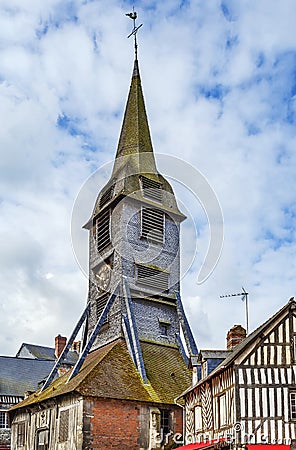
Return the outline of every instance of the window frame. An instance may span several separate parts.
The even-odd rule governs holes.
[[[4,419],[3,421],[0,419],[0,430],[5,430],[10,429],[9,425],[9,421],[8,412],[7,410],[1,409],[0,412],[0,418],[2,414],[3,414]],[[1,426],[2,423],[5,426]]]
[[[169,330],[171,326],[171,323],[160,320],[159,321],[160,335],[163,337],[168,337],[169,335]]]
[[[68,407],[69,408],[64,408],[59,410],[59,415],[58,434],[58,443],[64,443],[68,441],[69,440],[70,420],[70,408]],[[67,415],[67,420],[66,427],[64,423],[62,423],[62,419],[66,413]],[[66,433],[64,430],[65,427],[66,429]],[[62,427],[63,424],[63,428]]]
[[[194,427],[195,433],[201,432],[203,429],[202,410],[202,409],[201,405],[196,405],[194,408]]]
[[[218,412],[219,428],[225,427],[227,424],[228,423],[227,418],[227,412],[226,414],[227,407],[226,409],[227,403],[226,394],[225,392],[218,396]]]
[[[292,358],[291,358],[293,362],[296,362],[296,334],[293,334],[292,341],[293,344],[292,349]]]
[[[160,409],[160,427],[163,433],[163,438],[165,438],[167,434],[169,434],[171,430],[171,410],[167,409]]]
[[[50,435],[48,426],[43,428],[40,428],[36,430],[36,444],[35,446],[36,450],[48,450],[50,441]],[[47,437],[47,443],[44,444],[46,445],[40,445],[39,439],[41,434],[42,433],[46,433]]]
[[[22,447],[25,445],[26,437],[26,425],[24,421],[20,422],[18,422],[17,425],[16,435],[17,447]]]
[[[289,392],[289,406],[290,418],[292,421],[296,421],[296,390],[294,390]]]

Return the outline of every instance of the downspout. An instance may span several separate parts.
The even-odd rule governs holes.
[[[178,403],[178,399],[181,397],[177,397],[174,399],[174,403],[179,407],[182,408],[183,422],[182,427],[183,427],[182,431],[183,437],[183,445],[185,445],[185,406],[181,405],[183,404]]]

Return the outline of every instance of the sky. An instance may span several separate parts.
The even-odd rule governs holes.
[[[132,22],[125,14],[131,11],[134,3],[142,27],[138,33],[140,71],[155,155],[162,173],[170,178],[181,208],[188,218],[182,226],[182,299],[199,348],[225,348],[225,333],[235,324],[246,324],[245,305],[240,296],[220,299],[220,295],[240,293],[243,286],[249,294],[249,330],[253,330],[295,295],[296,241],[295,229],[296,223],[295,183],[296,165],[296,9],[294,0],[223,0],[162,1],[76,0],[0,0],[0,217],[0,355],[15,355],[23,342],[52,346],[57,334],[70,335],[86,303],[88,282],[81,262],[87,252],[87,231],[81,231],[79,243],[73,230],[73,219],[79,228],[89,219],[96,196],[103,185],[93,183],[94,190],[85,202],[79,195],[94,172],[108,179],[116,149],[133,66],[133,41],[127,38],[132,29]],[[178,159],[205,181],[218,200],[223,216],[224,244],[215,268],[203,283],[198,283],[197,278],[210,242],[208,205],[200,206],[202,193],[190,190],[190,183],[173,176],[165,165],[170,158],[178,168]]]

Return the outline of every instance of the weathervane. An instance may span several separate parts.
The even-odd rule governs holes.
[[[220,296],[220,298],[232,297],[237,296],[241,296],[242,301],[246,301],[246,331],[248,336],[249,321],[249,317],[248,302],[248,294],[242,286],[242,291],[241,293],[224,295]]]
[[[134,40],[135,56],[136,61],[137,59],[137,47],[138,49],[137,40],[137,32],[139,29],[143,24],[138,25],[140,26],[136,26],[137,13],[134,11],[134,7],[133,6],[133,11],[130,13],[126,13],[126,16],[130,17],[133,21],[133,25],[134,25],[132,32],[127,36],[128,38],[134,35]]]

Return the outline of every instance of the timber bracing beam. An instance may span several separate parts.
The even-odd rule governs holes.
[[[189,359],[186,353],[181,337],[179,333],[176,333],[176,337],[181,354],[186,365],[188,366],[189,360]]]
[[[66,358],[71,347],[77,335],[86,319],[89,312],[89,303],[84,310],[79,320],[72,333],[72,334],[63,350],[55,364],[52,370],[48,376],[45,382],[40,391],[40,393],[45,389],[48,387],[55,377],[57,373],[59,368],[63,362]]]
[[[74,377],[77,375],[96,338],[102,326],[107,318],[107,316],[114,302],[119,290],[119,284],[110,296],[93,331],[79,358],[74,367],[67,381],[67,383]]]
[[[142,352],[139,339],[138,334],[133,308],[129,286],[126,277],[123,277],[123,292],[125,300],[127,313],[127,317],[125,321],[125,325],[127,328],[127,334],[130,338],[129,346],[130,346],[134,355],[135,360],[135,364],[140,375],[144,383],[148,385],[148,379],[146,373]]]
[[[175,294],[177,302],[177,311],[181,325],[185,341],[189,355],[196,355],[198,354],[198,350],[189,324],[186,316],[184,310],[181,299],[180,293],[176,291]]]

